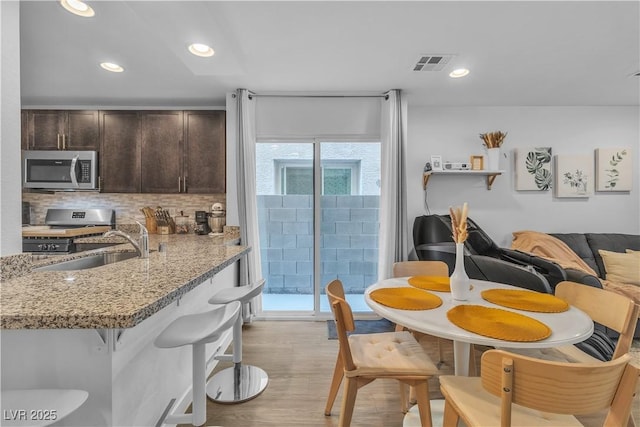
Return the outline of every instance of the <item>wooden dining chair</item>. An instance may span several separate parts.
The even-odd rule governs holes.
[[[627,354],[608,362],[588,363],[569,363],[543,360],[501,350],[487,350],[481,358],[481,377],[440,376],[440,389],[445,398],[443,427],[455,427],[461,418],[468,427],[514,426],[559,427],[584,425],[574,416],[606,411],[605,421],[598,426],[624,426],[629,418],[640,370],[629,363],[631,357]]]
[[[629,297],[602,289],[568,281],[557,283],[555,295],[570,304],[585,312],[592,320],[620,333],[612,355],[613,360],[629,352],[631,347],[639,313],[639,307]],[[595,362],[599,360],[573,345],[544,349],[537,349],[517,350],[516,352],[532,357],[536,357],[549,360],[572,362]]]
[[[347,334],[354,331],[355,325],[352,310],[346,301],[342,283],[338,280],[334,280],[325,287],[334,317],[339,344],[339,354],[324,415],[330,415],[331,408],[343,378],[345,382],[339,422],[340,427],[350,426],[358,389],[377,379],[394,379],[415,388],[422,427],[431,427],[431,414],[429,396],[428,381],[438,370],[411,334],[407,331],[366,334]]]
[[[403,261],[394,263],[392,267],[393,277],[432,276],[449,277],[448,265],[442,261]],[[402,382],[400,385],[400,394],[401,406],[404,413],[408,410],[408,402],[415,403],[415,397],[411,391],[408,401],[405,386]],[[437,345],[438,355],[437,367],[444,363],[443,339],[435,336]],[[416,331],[409,330],[413,335],[420,343],[421,338],[427,335]],[[396,331],[408,330],[405,326],[396,324]]]

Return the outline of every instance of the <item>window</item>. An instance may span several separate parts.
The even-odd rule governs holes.
[[[359,182],[360,160],[331,160],[333,161],[322,161],[322,195],[356,195],[360,194]],[[308,195],[313,194],[313,168],[310,161],[297,161],[278,159],[274,160],[276,173],[276,183],[275,187],[280,189],[280,194],[287,195]]]

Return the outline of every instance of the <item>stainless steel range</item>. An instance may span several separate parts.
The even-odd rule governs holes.
[[[74,238],[100,235],[109,230],[115,228],[115,210],[109,209],[48,209],[44,226],[28,226],[22,228],[23,244],[23,252],[46,253],[69,253],[77,251]]]

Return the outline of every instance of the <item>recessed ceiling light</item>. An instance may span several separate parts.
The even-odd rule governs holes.
[[[460,68],[452,71],[449,75],[452,78],[460,78],[468,75],[470,71],[468,69],[464,68]]]
[[[214,55],[214,50],[209,46],[204,44],[198,43],[194,43],[189,46],[188,49],[191,53],[197,56],[205,57],[209,57]]]
[[[91,17],[95,15],[95,13],[93,9],[81,0],[60,0],[61,5],[68,11],[74,14],[84,17]]]
[[[108,71],[115,72],[123,72],[124,68],[117,64],[109,62],[104,62],[100,64],[102,68]]]

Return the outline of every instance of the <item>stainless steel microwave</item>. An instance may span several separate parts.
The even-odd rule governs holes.
[[[89,151],[55,150],[51,151],[41,150],[22,150],[22,178],[23,188],[62,190],[98,190],[98,156],[96,151]]]

